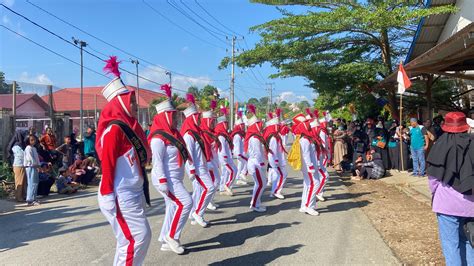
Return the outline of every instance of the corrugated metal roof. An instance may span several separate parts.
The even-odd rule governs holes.
[[[416,32],[408,54],[406,59],[405,64],[409,62],[415,58],[421,55],[435,46],[436,46],[450,14],[441,14],[439,15],[434,15],[421,19]],[[427,7],[430,7],[446,5],[451,5],[456,4],[456,0],[428,0],[426,4]]]

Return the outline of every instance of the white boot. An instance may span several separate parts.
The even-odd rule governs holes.
[[[194,220],[194,222],[205,228],[206,227],[208,226],[208,223],[200,216],[195,213],[192,213],[192,217]]]
[[[168,236],[166,236],[166,241],[168,245],[168,246],[171,250],[177,254],[183,254],[184,252],[184,248],[180,245],[179,241],[175,240]]]

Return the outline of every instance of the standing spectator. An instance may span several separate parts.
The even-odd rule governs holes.
[[[439,138],[443,133],[443,131],[441,125],[443,122],[443,117],[440,115],[439,115],[433,119],[433,126],[436,136],[436,138]]]
[[[410,149],[412,157],[413,163],[413,171],[412,176],[419,176],[421,177],[425,175],[425,152],[428,148],[429,141],[426,128],[419,125],[416,118],[410,118],[410,138],[411,142]]]
[[[24,201],[26,194],[26,175],[24,165],[23,167],[24,161],[24,149],[26,148],[25,139],[24,135],[26,135],[26,131],[17,130],[14,136],[10,142],[8,146],[9,156],[14,158],[12,164],[14,173],[15,181],[15,198],[18,203]]]
[[[345,141],[346,136],[347,136],[343,128],[342,124],[340,124],[338,128],[334,133],[334,137],[335,141],[334,146],[334,155],[333,160],[334,166],[337,172],[341,173],[343,171],[340,164],[343,160],[343,156],[347,155],[347,145]]]
[[[425,158],[427,158],[428,155],[432,146],[436,140],[437,138],[436,132],[431,122],[431,120],[427,119],[423,124],[423,125],[426,129],[428,138],[428,147],[425,154]]]
[[[463,228],[469,221],[472,223],[474,216],[474,172],[473,168],[474,162],[474,136],[467,133],[469,127],[466,121],[466,116],[460,112],[451,112],[446,115],[445,122],[442,128],[445,133],[441,136],[433,146],[432,151],[428,157],[427,161],[428,165],[427,171],[429,178],[429,184],[432,195],[432,209],[437,215],[440,241],[445,259],[446,265],[474,265],[474,248],[470,245]]]
[[[390,169],[390,162],[388,153],[388,149],[387,145],[389,136],[388,137],[388,132],[385,128],[382,118],[378,118],[380,119],[377,123],[376,127],[374,131],[374,136],[371,143],[372,149],[374,149],[381,157],[384,167],[384,169]]]
[[[90,127],[88,127],[86,133],[84,137],[84,153],[86,157],[96,157],[95,147],[96,135],[94,128]]]
[[[388,140],[388,145],[391,168],[397,171],[399,171],[400,155],[399,156],[400,151],[398,146],[399,144],[399,140],[400,140],[397,135],[398,125],[398,121],[394,120],[391,125],[388,131],[389,141]]]
[[[368,137],[364,131],[362,129],[360,124],[356,123],[355,130],[352,136],[353,146],[354,150],[352,160],[355,165],[355,163],[356,159],[360,156],[364,156],[368,148]]]
[[[36,143],[36,138],[30,135],[28,145],[25,149],[24,166],[26,171],[28,187],[27,185],[27,196],[26,200],[27,202],[27,206],[36,206],[41,204],[36,200],[36,198],[38,185],[39,181],[39,177],[38,168],[40,165],[39,157],[37,151],[35,147]]]
[[[366,127],[365,132],[368,137],[368,144],[370,145],[372,143],[373,139],[375,136],[374,120],[372,118],[368,118],[366,122]]]
[[[53,133],[52,129],[49,127],[47,127],[46,130],[46,134],[43,135],[40,140],[40,144],[42,145],[45,150],[50,151],[54,151],[57,146],[56,140],[56,136]]]
[[[80,144],[77,140],[77,134],[79,131],[79,129],[75,128],[74,128],[72,133],[70,135],[70,144],[72,149],[72,153],[75,154],[76,154],[78,149],[79,149]],[[82,136],[82,133],[81,134]]]
[[[74,156],[73,149],[71,143],[71,138],[70,136],[66,136],[65,138],[64,136],[64,143],[56,149],[59,153],[61,153],[63,157],[62,160],[63,163],[63,167],[67,168],[72,164],[74,160]]]

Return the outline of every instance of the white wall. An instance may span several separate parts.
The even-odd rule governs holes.
[[[438,42],[439,43],[447,39],[455,33],[459,31],[463,28],[469,24],[474,21],[474,0],[457,0],[456,5],[460,11],[454,14],[451,14],[439,39]]]

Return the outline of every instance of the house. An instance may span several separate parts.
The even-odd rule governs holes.
[[[16,94],[16,118],[43,118],[48,117],[49,109],[49,105],[40,97],[36,94]],[[13,108],[13,94],[0,94],[0,110],[6,110],[11,111]]]
[[[81,87],[77,88],[65,88],[52,93],[52,98],[53,108],[56,113],[61,113],[70,114],[74,127],[79,127],[80,113],[80,103]],[[101,92],[104,86],[98,86],[94,87],[83,87],[83,115],[85,120],[85,124],[95,124],[96,120],[99,116],[100,110],[102,110],[107,103]],[[138,93],[136,95],[138,100],[140,111],[140,118],[139,120],[141,124],[148,123],[151,121],[149,109],[152,102],[155,98],[165,97],[164,94],[156,92],[146,89],[140,88]],[[49,102],[49,95],[47,95],[42,97],[44,101]],[[130,90],[136,90],[136,87],[130,86],[126,86]]]

